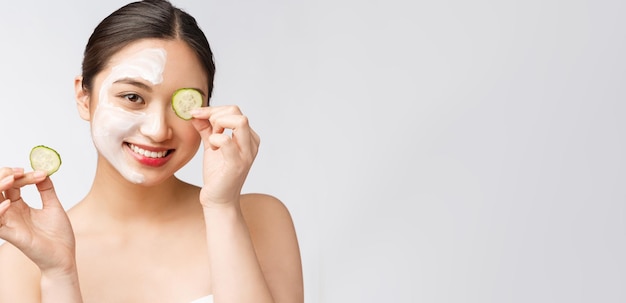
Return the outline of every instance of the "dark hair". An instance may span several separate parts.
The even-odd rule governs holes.
[[[167,0],[145,0],[128,4],[115,11],[100,22],[91,35],[85,48],[82,66],[83,88],[91,92],[94,77],[103,70],[110,59],[115,53],[131,43],[144,38],[179,39],[187,43],[196,54],[206,72],[208,80],[208,99],[212,94],[215,69],[213,55],[206,37],[198,25],[194,17],[174,6]]]

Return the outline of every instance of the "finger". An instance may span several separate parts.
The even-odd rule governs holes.
[[[15,178],[15,174],[12,168],[4,167],[0,169],[0,191],[5,189],[7,185],[8,184],[12,184]]]
[[[256,145],[259,146],[261,142],[260,137],[253,129],[251,129],[252,137],[253,140]]]
[[[23,177],[24,173],[24,168],[20,168],[19,167],[15,168],[12,168],[12,170],[16,179]]]
[[[15,233],[11,228],[10,226],[6,226],[10,224],[10,223],[8,216],[5,215],[7,211],[11,206],[11,200],[7,199],[0,203],[0,238],[12,243],[13,238],[15,234]]]
[[[231,137],[225,134],[213,134],[209,136],[209,144],[215,148],[213,149],[217,149],[222,147],[230,143],[231,139]]]
[[[223,106],[218,106],[202,107],[194,110],[189,113],[196,119],[209,119],[214,116],[229,114],[237,114],[241,115],[242,113],[239,107],[235,105],[227,105]]]
[[[11,200],[7,199],[0,203],[0,231],[4,230],[2,227],[4,226],[5,222],[6,219],[3,216],[5,213],[9,208],[11,204]]]
[[[253,155],[255,158],[258,152],[261,141],[259,135],[252,129],[250,129],[251,135],[251,139],[253,143],[252,143],[254,147],[253,154]]]
[[[210,142],[209,137],[212,133],[212,128],[210,123],[208,120],[192,119],[191,122],[194,127],[198,132],[205,147],[205,148],[210,146]]]
[[[12,188],[5,191],[5,197],[13,202],[17,201],[21,199],[21,188],[27,185],[31,185],[40,182],[45,179],[47,173],[43,171],[33,171],[35,172],[23,173],[22,178],[16,179],[13,183]]]
[[[60,201],[59,201],[52,182],[50,178],[46,177],[43,181],[40,182],[36,185],[41,197],[43,210],[50,207],[62,207]]]
[[[215,122],[214,127],[220,126],[219,127],[228,129],[232,129],[232,137],[233,141],[239,148],[243,154],[251,154],[255,153],[256,145],[253,139],[252,129],[250,128],[248,118],[243,115],[229,115],[218,118]]]
[[[237,145],[229,135],[223,134],[214,134],[210,136],[211,145],[211,149],[220,151],[226,161],[232,164],[241,163],[241,156],[240,151]]]
[[[11,189],[13,185],[15,178],[13,171],[11,168],[3,167],[4,168],[0,168],[0,201],[3,201],[8,198],[6,198],[5,191]]]
[[[11,188],[12,188],[15,178],[13,174],[7,174],[9,175],[1,174],[0,177],[0,192],[7,190]]]
[[[218,123],[226,117],[234,117],[232,116],[239,117],[244,116],[239,107],[235,106],[229,106],[220,108],[213,113],[209,119],[210,122],[214,128],[213,133],[223,133],[225,129],[234,129],[234,126],[225,125],[222,123]]]
[[[0,178],[3,177],[14,174],[13,168],[6,167],[2,167],[1,169],[0,167]]]
[[[15,177],[12,170],[13,169],[9,169],[3,168],[1,173],[0,173],[3,177],[0,180],[0,199],[3,201],[7,199],[12,200],[14,196],[13,191],[14,191],[13,187],[15,182]],[[19,198],[19,194],[18,192],[18,196]]]
[[[217,136],[210,139],[211,134],[223,134],[226,129],[232,129],[236,145],[245,153],[256,152],[256,147],[251,147],[249,143],[255,141],[251,139],[251,134],[247,117],[243,115],[239,107],[234,105],[222,106],[204,107],[191,112],[194,118],[192,122],[201,135],[205,148],[210,148],[214,150],[226,145],[230,140],[223,136]],[[199,121],[205,121],[208,119],[208,123]]]
[[[47,175],[47,173],[43,171],[32,171],[34,172],[23,173],[21,177],[16,179],[13,185],[14,188],[19,188],[23,187],[27,185],[30,185],[38,183],[44,180]]]
[[[5,198],[10,200],[13,202],[18,201],[20,198],[21,200],[21,192],[19,188],[12,188],[5,191]]]
[[[212,133],[223,133],[227,127],[223,127],[219,124],[215,122],[225,116],[233,116],[231,115],[239,116],[243,114],[238,106],[231,105],[229,106],[223,106],[204,108],[199,112],[196,118],[201,119],[208,119],[211,125],[212,129],[211,128]]]
[[[10,206],[11,202],[11,200],[7,199],[0,203],[0,218],[3,215]],[[2,226],[1,222],[0,224],[0,228]]]
[[[192,116],[192,118],[198,119],[202,119],[207,120],[210,116],[211,112],[212,112],[214,107],[201,107],[192,110],[188,113]]]

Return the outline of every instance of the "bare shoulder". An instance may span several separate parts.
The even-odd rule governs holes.
[[[40,290],[39,286],[40,274],[39,268],[19,250],[9,243],[5,243],[0,246],[0,302],[38,302]]]
[[[242,195],[240,203],[241,210],[253,240],[257,248],[265,243],[271,243],[276,246],[281,238],[286,242],[281,244],[293,244],[297,245],[297,239],[294,224],[290,212],[282,201],[271,195],[254,193],[256,194],[250,194]]]
[[[250,233],[258,259],[267,282],[275,297],[275,302],[303,302],[303,283],[301,257],[296,232],[290,213],[284,203],[277,198],[266,194],[246,194],[241,197],[241,209]]]
[[[277,198],[273,196],[265,194],[254,193],[252,194],[246,194],[241,196],[241,205],[242,211],[247,220],[251,220],[255,221],[259,220],[264,221],[268,219],[278,219],[281,221],[285,220],[291,222],[292,222],[291,216],[285,204]]]

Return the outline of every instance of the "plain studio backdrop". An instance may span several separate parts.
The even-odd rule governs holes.
[[[263,192],[278,196],[292,212],[301,245],[307,303],[383,302],[626,302],[626,14],[626,1],[491,0],[405,1],[318,0],[314,1],[177,1],[173,2],[196,17],[212,45],[217,66],[213,104],[238,104],[262,137],[262,147],[244,191]],[[96,23],[126,1],[13,1],[0,9],[1,54],[0,59],[0,166],[27,166],[30,148],[43,143],[59,150],[64,163],[53,179],[64,206],[69,209],[87,193],[95,170],[95,154],[87,123],[78,118],[73,97],[73,78],[78,75],[84,46]],[[199,185],[201,163],[197,156],[178,176]],[[30,205],[41,205],[32,186],[23,193]]]

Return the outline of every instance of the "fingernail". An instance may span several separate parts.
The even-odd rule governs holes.
[[[196,116],[196,115],[200,114],[200,110],[198,109],[194,109],[189,112],[192,116]]]
[[[12,172],[17,173],[23,173],[24,171],[24,169],[22,168],[16,167],[11,169],[14,171]]]
[[[42,171],[34,171],[33,176],[34,178],[39,179],[44,177],[48,174],[46,172]]]

